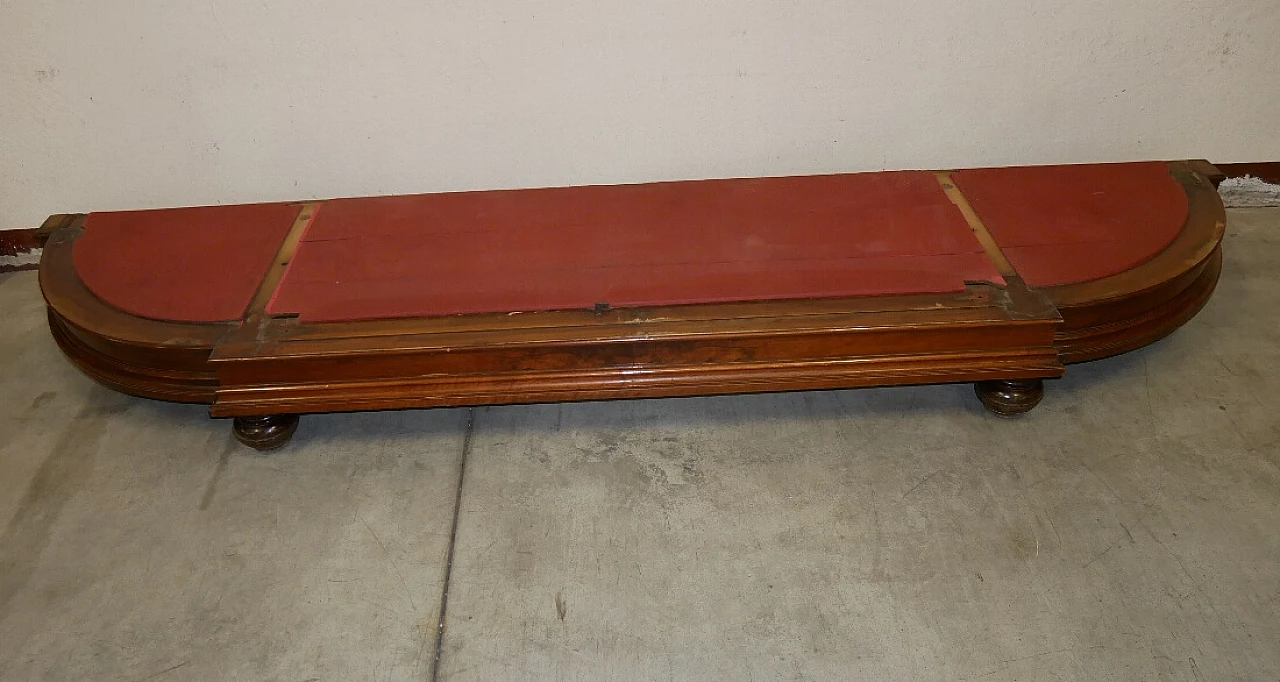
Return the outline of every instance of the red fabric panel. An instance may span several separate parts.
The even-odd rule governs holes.
[[[74,243],[73,258],[75,269],[87,287],[103,301],[132,314],[159,320],[205,322],[237,320],[243,316],[298,213],[297,204],[261,204],[100,213],[92,213],[86,218],[84,234]]]
[[[1018,273],[1032,286],[1048,286],[1084,282],[1123,272],[1151,259],[1174,240],[1186,222],[1188,211],[1187,195],[1162,162],[976,169],[953,172],[952,176]]]
[[[891,173],[727,180],[439,194],[335,200],[324,204],[304,237],[270,308],[272,314],[298,313],[304,321],[331,321],[470,313],[589,308],[600,302],[617,307],[730,301],[960,291],[966,281],[1002,281],[962,217],[929,172]]]

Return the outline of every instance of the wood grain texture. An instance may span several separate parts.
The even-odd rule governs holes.
[[[666,310],[660,322],[569,328],[495,329],[453,333],[425,329],[400,335],[295,341],[285,332],[272,342],[238,351],[220,348],[213,359],[222,384],[212,411],[216,415],[367,409],[753,392],[1058,375],[1062,372],[1051,338],[1059,319],[1050,310],[1018,319],[999,307],[1005,300],[985,308],[868,312],[849,311],[835,315],[789,316],[780,305],[776,315],[755,318],[687,321]]]

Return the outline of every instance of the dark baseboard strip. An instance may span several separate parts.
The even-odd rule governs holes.
[[[8,255],[12,256],[39,248],[43,245],[37,235],[38,229],[13,229],[11,230],[0,230],[0,255]]]
[[[1275,162],[1236,163],[1224,164],[1215,164],[1227,178],[1235,178],[1249,176],[1257,178],[1269,183],[1280,184],[1280,161]]]
[[[38,252],[42,245],[37,229],[17,229],[15,230],[0,230],[0,258],[5,259],[0,262],[0,273],[24,270],[33,270],[38,268],[38,262],[18,264],[8,262],[12,259],[16,259],[20,256]]]

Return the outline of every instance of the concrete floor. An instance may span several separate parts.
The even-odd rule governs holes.
[[[3,680],[735,680],[1280,680],[1280,208],[1232,211],[1220,291],[1196,319],[1168,339],[1131,355],[1071,368],[1035,412],[1012,422],[987,416],[967,385],[733,397],[311,416],[285,451],[265,457],[238,447],[226,422],[207,419],[204,409],[124,397],[93,384],[63,360],[47,332],[34,272],[0,275],[0,662]],[[438,631],[447,585],[447,615],[436,668]]]

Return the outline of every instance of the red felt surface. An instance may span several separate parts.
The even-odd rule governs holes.
[[[455,193],[335,200],[324,203],[304,237],[269,310],[277,314],[299,314],[304,321],[333,321],[472,313],[589,308],[600,302],[616,307],[735,301],[959,291],[966,281],[1002,281],[964,220],[928,172],[885,173]]]
[[[952,176],[1018,273],[1032,286],[1050,286],[1083,282],[1121,273],[1151,259],[1173,241],[1184,225],[1189,211],[1185,190],[1171,177],[1167,164],[1159,162],[1140,163],[976,169],[954,172]]]
[[[84,234],[74,243],[73,258],[75,269],[86,286],[103,301],[132,314],[159,320],[202,322],[232,321],[242,317],[299,211],[297,204],[261,204],[138,211],[93,213],[86,218]]]

